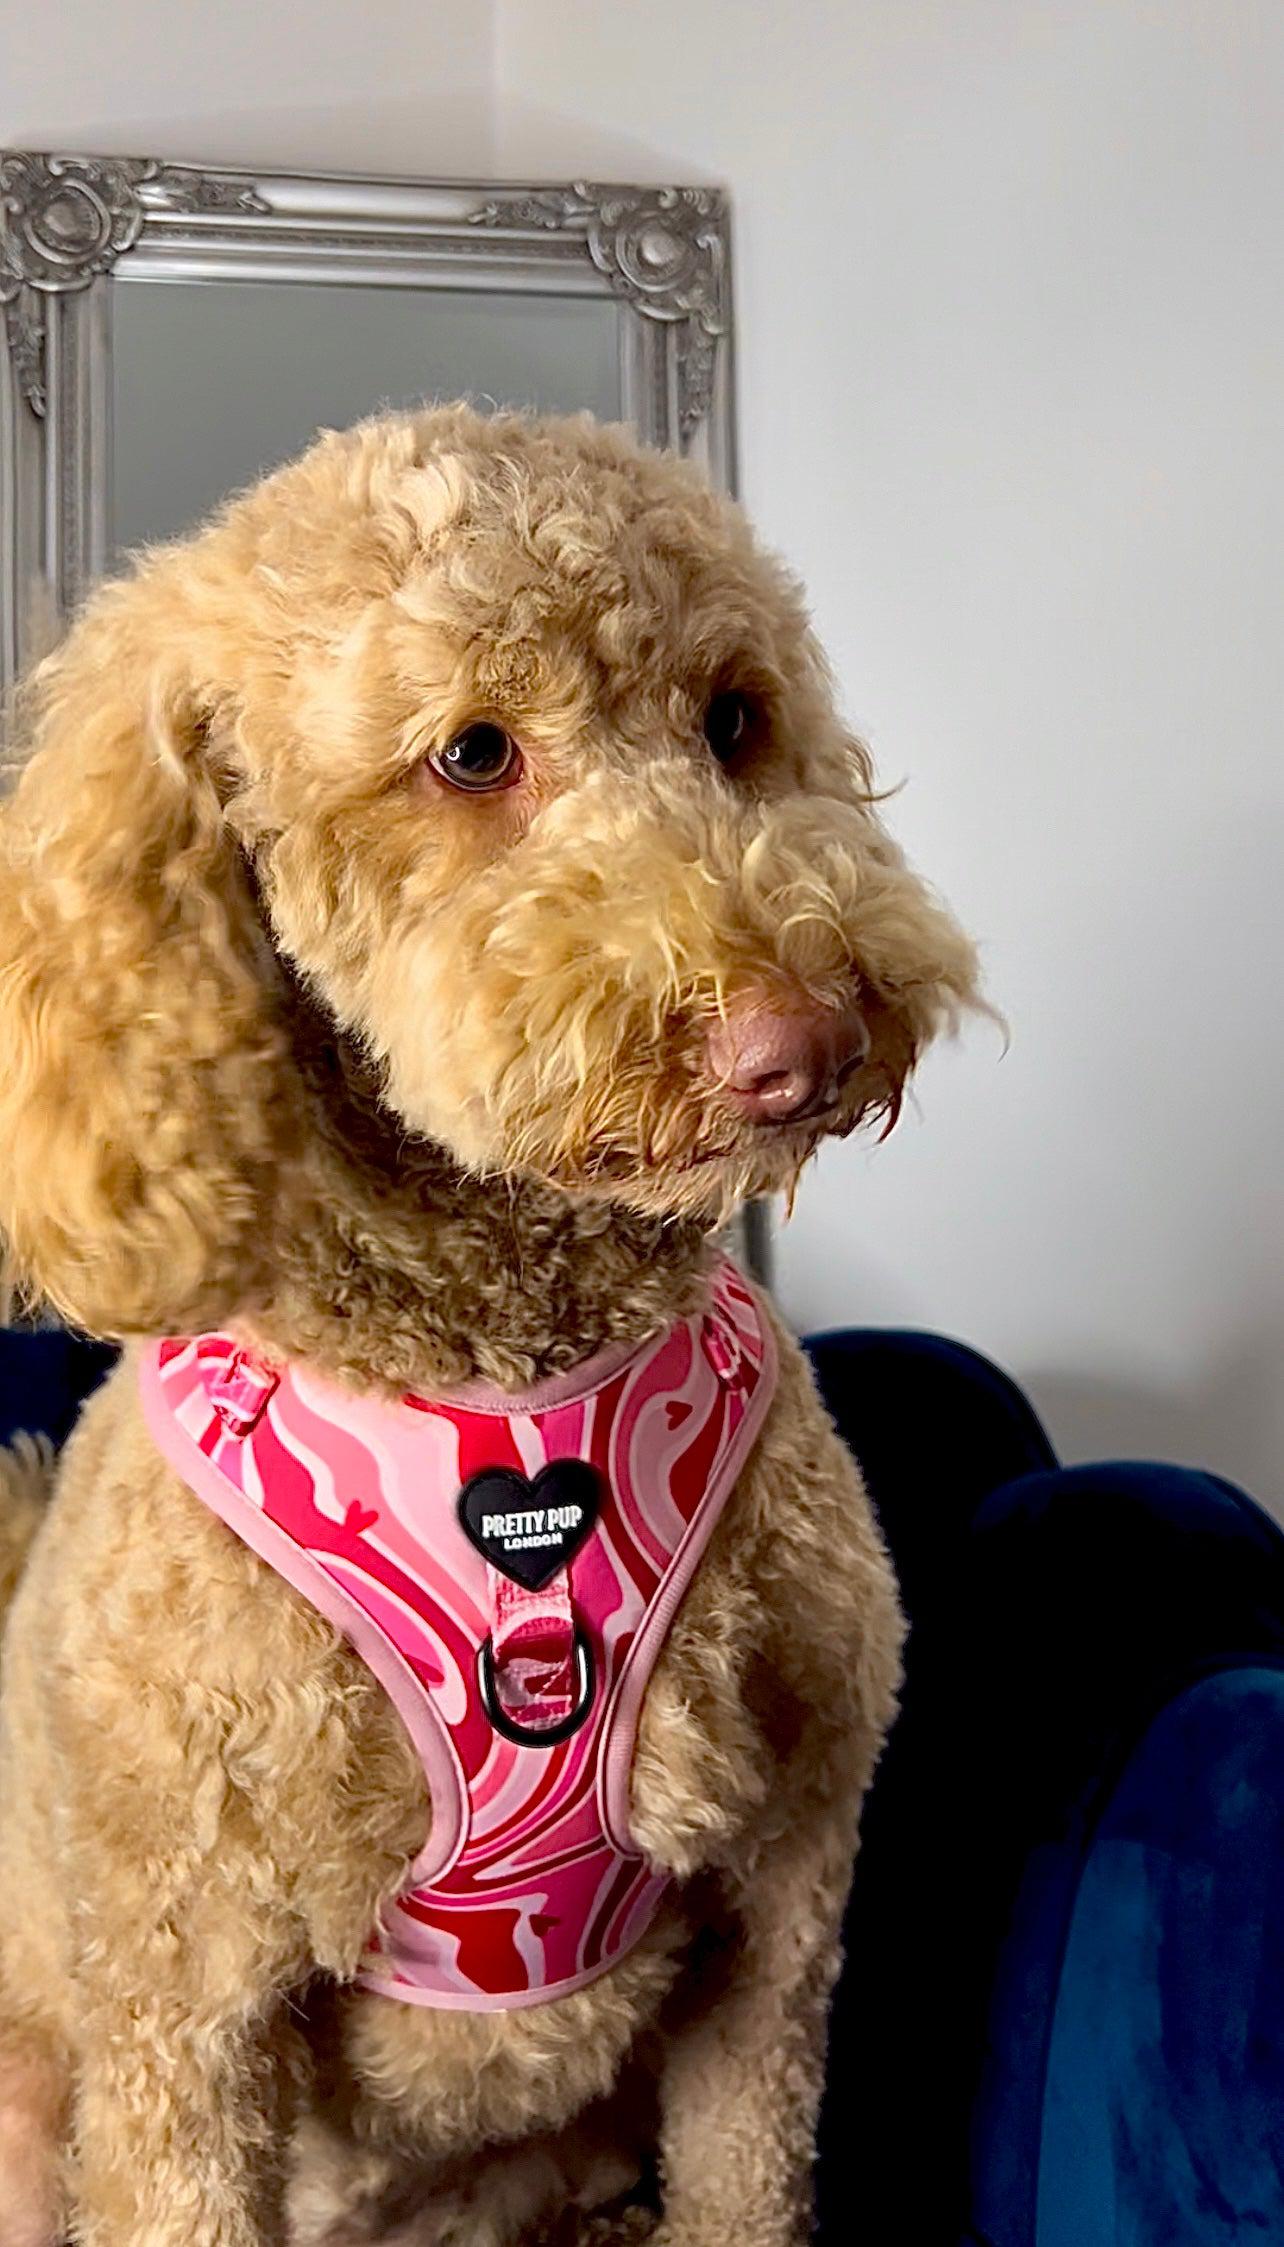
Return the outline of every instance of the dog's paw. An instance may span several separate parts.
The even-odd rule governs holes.
[[[327,2129],[318,2118],[306,2115],[297,2128],[293,2142],[287,2192],[287,2247],[369,2247],[369,2243],[382,2237],[378,2221],[378,2207],[399,2173],[394,2157]]]
[[[658,2220],[653,2212],[641,2206],[630,2206],[615,2212],[600,2211],[576,2214],[568,2230],[556,2233],[549,2247],[652,2247],[657,2237]]]
[[[639,2209],[615,2214],[604,2205],[636,2183],[636,2162],[606,2145],[583,2146],[571,2139],[483,2154],[471,2174],[452,2189],[438,2189],[411,2217],[369,2235],[372,2247],[642,2247],[655,2220]]]
[[[545,2150],[533,2148],[480,2155],[474,2172],[450,2185],[424,2177],[417,2188],[412,2177],[403,2176],[394,2190],[378,2191],[373,2176],[358,2178],[353,2171],[327,2190],[314,2163],[306,2194],[295,2192],[292,2208],[291,2247],[537,2247],[550,2214],[564,2205],[565,2179],[561,2168]]]
[[[457,2191],[443,2194],[423,2210],[419,2228],[409,2227],[393,2235],[385,2247],[525,2247],[563,2201],[566,2180],[561,2165],[542,2147],[516,2149],[484,2159],[473,2176]]]

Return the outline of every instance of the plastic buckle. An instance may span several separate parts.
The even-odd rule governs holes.
[[[716,1310],[705,1314],[702,1322],[701,1341],[705,1356],[718,1379],[727,1387],[738,1386],[745,1355],[740,1336],[733,1324],[720,1312]]]
[[[210,1395],[215,1413],[228,1433],[239,1440],[250,1434],[259,1421],[279,1383],[279,1375],[259,1362],[248,1351],[238,1350],[211,1385]]]

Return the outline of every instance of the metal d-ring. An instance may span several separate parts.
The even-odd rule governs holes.
[[[489,1634],[478,1652],[478,1681],[484,1710],[494,1730],[509,1742],[523,1747],[550,1748],[571,1737],[584,1723],[592,1707],[595,1685],[594,1663],[590,1643],[578,1623],[574,1632],[575,1682],[576,1692],[575,1706],[566,1718],[549,1727],[529,1727],[518,1724],[504,1709],[499,1697],[495,1675],[493,1639]]]

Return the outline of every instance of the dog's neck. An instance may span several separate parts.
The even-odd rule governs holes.
[[[691,1222],[642,1218],[519,1179],[477,1180],[433,1142],[412,1139],[381,1104],[373,1074],[302,992],[291,997],[291,1043],[299,1065],[304,1111],[303,1146],[285,1182],[280,1228],[273,1244],[271,1292],[245,1324],[268,1354],[308,1360],[341,1380],[393,1392],[441,1393],[479,1379],[516,1392],[568,1370],[607,1346],[643,1340],[697,1305],[712,1255],[705,1233]]]

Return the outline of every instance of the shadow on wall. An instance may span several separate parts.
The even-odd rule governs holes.
[[[500,108],[482,74],[471,82],[456,71],[435,88],[429,83],[404,96],[372,88],[345,102],[308,100],[304,92],[288,104],[260,101],[249,87],[233,106],[199,107],[183,113],[166,107],[159,117],[146,105],[123,117],[117,109],[96,124],[51,122],[46,104],[38,127],[23,127],[21,109],[3,136],[11,146],[64,147],[232,167],[316,170],[486,182],[504,178],[534,177],[558,183],[579,179],[655,183],[723,182],[721,173],[595,121],[519,100],[507,92]]]
[[[653,184],[728,184],[724,171],[623,131],[610,122],[560,110],[531,101],[505,84],[496,123],[496,151],[499,173],[505,177],[538,177],[557,181],[584,180]]]
[[[290,104],[261,101],[247,84],[233,105],[197,107],[184,112],[164,104],[159,113],[146,103],[127,113],[114,101],[98,123],[66,120],[42,98],[36,124],[25,123],[21,106],[2,130],[6,145],[22,148],[62,148],[234,168],[346,172],[489,181],[497,172],[491,90],[479,74],[472,84],[455,75],[441,84],[402,95],[371,89],[344,102],[309,99],[303,90]]]
[[[1284,1522],[1284,1429],[1281,1424],[1281,1370],[1284,1366],[1284,1317],[1276,1324],[1264,1322],[1182,1389],[1136,1387],[1093,1375],[1023,1369],[1018,1376],[1038,1409],[1062,1458],[1068,1463],[1109,1458],[1153,1458],[1209,1470],[1237,1483]]]

